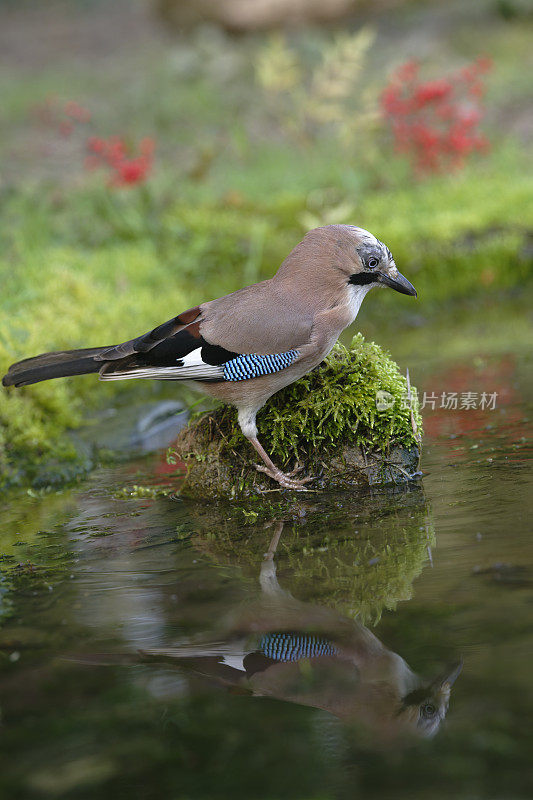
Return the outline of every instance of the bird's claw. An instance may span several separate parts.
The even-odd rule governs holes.
[[[291,478],[302,471],[304,467],[303,465],[297,465],[291,472],[285,473],[284,473],[286,477]],[[313,478],[309,479],[312,480],[312,479]]]
[[[286,474],[278,470],[273,470],[263,465],[255,464],[256,470],[269,476],[284,488],[300,491],[306,491],[305,484],[316,479],[313,477],[309,477],[298,479],[294,479],[291,477],[301,471],[302,467],[297,468],[291,472]]]

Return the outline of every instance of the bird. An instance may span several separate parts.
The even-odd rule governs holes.
[[[255,466],[283,488],[303,491],[313,477],[296,477],[301,468],[285,473],[274,463],[259,441],[255,416],[271,396],[318,366],[329,353],[342,331],[354,322],[364,298],[371,289],[389,287],[400,293],[417,297],[416,289],[398,270],[389,248],[367,230],[353,225],[335,224],[311,229],[289,254],[273,277],[186,310],[148,332],[120,344],[46,353],[12,364],[2,381],[4,386],[22,387],[53,378],[98,373],[100,380],[157,379],[190,382],[197,389],[237,409],[240,429],[264,463]]]
[[[138,652],[144,662],[187,669],[235,693],[271,698],[324,710],[346,723],[359,725],[384,742],[403,737],[431,738],[437,733],[447,714],[452,687],[463,668],[462,660],[451,663],[430,680],[413,671],[400,655],[390,650],[367,628],[354,620],[344,619],[332,611],[329,619],[316,606],[294,603],[270,608],[270,618],[260,610],[248,636],[240,630],[226,639],[185,642],[171,646],[149,648]]]
[[[279,584],[276,573],[275,556],[283,528],[283,522],[277,522],[269,549],[264,555],[259,574],[260,596],[228,614],[226,621],[219,621],[220,631],[218,639],[187,639],[169,646],[147,648],[138,652],[144,662],[186,669],[236,693],[271,698],[321,709],[347,723],[360,727],[385,743],[401,738],[431,738],[437,733],[447,714],[452,688],[463,667],[462,659],[452,662],[432,678],[428,679],[413,671],[403,658],[380,641],[377,636],[358,620],[347,616],[335,609],[299,600]]]

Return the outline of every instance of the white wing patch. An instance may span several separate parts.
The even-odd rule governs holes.
[[[192,366],[196,367],[205,365],[201,357],[201,346],[186,355],[176,360],[181,363],[184,367],[188,367]]]

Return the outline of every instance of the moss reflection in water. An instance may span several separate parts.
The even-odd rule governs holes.
[[[400,494],[377,494],[373,496],[355,497],[344,494],[330,497],[319,504],[311,500],[298,502],[298,507],[292,506],[293,521],[286,525],[278,550],[279,570],[286,588],[302,600],[320,597],[320,602],[333,606],[366,624],[376,624],[384,609],[394,609],[398,602],[411,598],[413,580],[420,574],[434,542],[434,535],[424,494],[420,489],[413,488]],[[268,527],[253,525],[235,527],[239,512],[227,504],[191,507],[196,529],[193,539],[195,546],[211,555],[215,560],[237,564],[248,573],[254,574],[268,546],[271,533]],[[277,519],[291,519],[291,509],[278,510]],[[299,513],[301,522],[294,521]]]

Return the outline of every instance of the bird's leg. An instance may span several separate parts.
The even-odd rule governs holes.
[[[285,522],[283,520],[275,522],[274,533],[270,542],[268,550],[264,555],[264,562],[273,561],[275,555],[277,550],[281,535],[283,531]],[[266,527],[270,527],[270,523],[268,523]]]
[[[256,465],[257,470],[266,474],[285,488],[305,491],[304,484],[314,479],[313,478],[295,479],[292,477],[302,468],[298,468],[291,473],[285,474],[275,465],[258,440],[257,435],[256,415],[258,407],[244,405],[238,408],[238,421],[243,434],[251,443],[266,466]]]
[[[264,555],[264,559],[261,565],[259,581],[262,592],[266,595],[283,597],[288,595],[280,586],[277,579],[274,558],[284,526],[284,521],[278,521],[275,525],[274,534],[270,543],[268,551]]]
[[[256,437],[247,437],[263,461],[266,466],[260,465],[256,465],[257,470],[264,473],[279,483],[282,487],[297,490],[305,490],[304,484],[315,479],[311,477],[296,480],[292,476],[302,468],[300,468],[289,474],[285,474],[275,465],[262,446]]]

